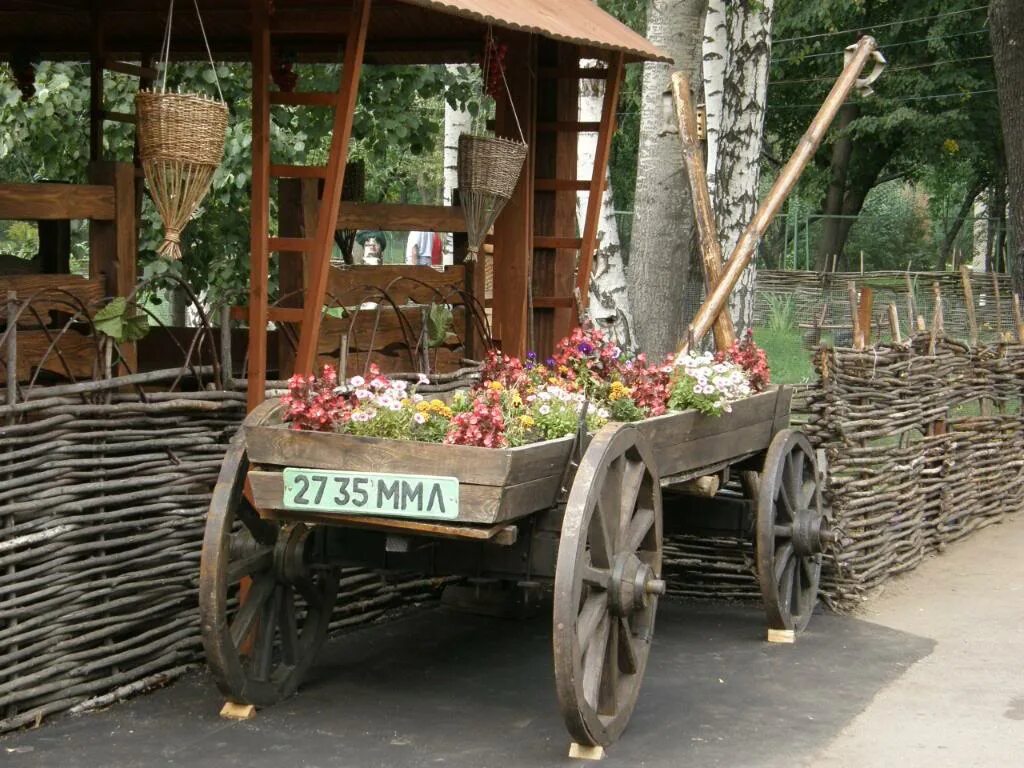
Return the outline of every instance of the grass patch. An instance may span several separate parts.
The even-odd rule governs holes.
[[[801,335],[796,330],[788,329],[754,328],[754,341],[765,350],[771,372],[771,380],[773,384],[792,384],[805,383],[813,379],[815,374],[811,361],[811,353],[803,347]]]

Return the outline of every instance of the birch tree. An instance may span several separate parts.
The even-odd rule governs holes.
[[[669,92],[671,68],[668,64],[649,62],[644,65],[639,149],[633,237],[627,278],[630,306],[644,308],[634,316],[633,332],[639,348],[655,359],[674,350],[685,334],[684,299],[694,244],[695,228],[689,186],[682,166],[679,139]],[[676,68],[692,73],[700,73],[706,0],[649,0],[647,15],[647,37],[673,56]]]
[[[458,141],[461,134],[470,132],[472,128],[472,115],[468,110],[454,107],[446,99],[445,108],[443,158],[444,169],[443,174],[443,201],[445,205],[452,205],[454,192],[458,187]],[[453,260],[453,238],[449,232],[445,237],[443,259],[445,264],[451,264]],[[446,65],[453,77],[459,74],[460,65]]]
[[[614,207],[612,183],[607,170],[601,204],[600,221],[598,229],[599,245],[594,257],[591,277],[589,306],[590,314],[596,325],[612,334],[621,348],[633,351],[633,342],[631,328],[632,320],[627,289],[625,268]],[[581,80],[578,116],[579,122],[600,122],[606,84],[601,80]],[[577,159],[577,178],[587,179],[592,177],[597,145],[597,133],[581,133],[578,140]],[[577,197],[577,219],[580,232],[584,227],[584,221],[589,199],[589,192],[580,192]],[[582,67],[598,66],[596,61],[583,61]]]
[[[706,120],[706,159],[708,187],[713,203],[716,197],[718,145],[721,123],[724,82],[729,55],[726,0],[709,0],[704,30],[703,55],[703,77]]]
[[[726,48],[727,52],[715,165],[715,196],[716,216],[723,253],[727,259],[758,208],[760,160],[763,139],[768,73],[771,49],[771,28],[774,0],[739,0],[730,4],[725,17]],[[752,326],[756,277],[756,268],[752,260],[730,296],[730,311],[738,333]]]

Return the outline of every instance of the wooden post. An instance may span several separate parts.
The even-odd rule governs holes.
[[[585,217],[577,276],[577,288],[579,292],[581,309],[585,310],[589,301],[589,287],[594,254],[596,247],[599,218],[605,178],[611,150],[612,139],[615,132],[619,96],[624,75],[624,54],[620,52],[612,53],[608,68],[602,115],[598,136],[592,176],[590,183],[587,209]]]
[[[969,340],[972,347],[977,346],[978,342],[978,329],[972,287],[970,278],[971,272],[969,268],[965,265],[961,265],[960,271],[963,289],[964,300],[968,324]]]
[[[701,251],[706,290],[709,294],[720,280],[722,271],[722,252],[706,177],[705,163],[698,133],[697,120],[689,80],[683,72],[676,72],[671,76],[684,163],[691,189]],[[720,311],[714,321],[713,331],[716,348],[726,350],[735,340],[735,330],[728,311]]]
[[[854,348],[863,348],[859,346],[861,335],[859,323],[859,302],[855,282],[850,280],[847,287],[850,309],[852,333],[851,344]]]
[[[532,280],[533,256],[535,163],[533,106],[535,93],[536,43],[532,34],[503,32],[502,37],[509,47],[505,63],[506,73],[515,113],[507,98],[499,100],[496,112],[496,133],[502,136],[519,138],[515,114],[530,146],[518,184],[494,225],[493,286],[492,311],[494,333],[505,353],[523,358],[528,350],[528,299]]]
[[[225,304],[220,309],[220,337],[221,355],[222,385],[226,391],[232,388],[233,380],[233,357],[231,333],[231,308]]]
[[[721,279],[696,313],[692,323],[692,330],[695,341],[699,342],[711,327],[714,319],[725,306],[734,287],[753,257],[757,246],[775,216],[796,184],[802,172],[817,150],[841,105],[857,84],[859,76],[865,65],[876,53],[877,45],[873,37],[865,36],[858,41],[844,69],[798,145],[795,152],[780,172],[775,183],[750,223],[744,231],[727,262]]]
[[[105,41],[104,36],[104,20],[102,11],[104,3],[100,0],[92,0],[90,10],[91,37],[90,42],[90,94],[89,153],[90,161],[97,162],[103,160],[104,96],[103,70]]]
[[[301,333],[296,360],[296,373],[311,373],[315,364],[324,298],[330,266],[330,256],[334,242],[334,233],[337,228],[339,211],[360,76],[363,60],[369,20],[371,0],[356,0],[353,4],[351,25],[345,46],[341,85],[335,111],[327,170],[314,245],[310,255],[310,274],[304,301],[304,310]],[[266,229],[260,233],[266,237]]]
[[[1001,295],[998,278],[996,272],[991,272],[991,277],[996,307],[996,324],[997,338],[1003,342],[1002,308]]]
[[[7,314],[6,375],[6,402],[9,407],[17,403],[18,376],[17,355],[17,318],[18,310],[17,293],[13,291],[7,291]],[[14,418],[12,413],[8,418],[8,423],[12,423]],[[11,522],[13,525],[13,517],[10,517]]]
[[[908,321],[910,325],[910,335],[913,336],[913,325],[918,315],[914,293],[914,289],[913,282],[910,275],[909,267],[905,274],[905,281],[907,293],[907,299]]]
[[[1017,336],[1017,341],[1020,343],[1024,343],[1024,317],[1022,317],[1021,300],[1020,294],[1015,292],[1013,295],[1013,311]]]
[[[311,186],[316,190],[318,179],[283,179],[278,179],[278,229],[280,237],[309,237],[316,229],[306,230],[303,200],[304,185]],[[279,257],[279,306],[301,308],[303,304],[303,295],[305,264],[305,254],[298,252],[280,252]],[[295,349],[291,335],[282,329],[278,336],[278,367],[280,379],[287,379],[294,373]]]
[[[944,335],[944,319],[942,302],[941,287],[938,281],[933,281],[934,308],[929,347],[929,354],[934,355],[936,351],[938,339]]]
[[[858,348],[863,349],[870,345],[873,324],[872,320],[873,310],[873,289],[869,286],[865,286],[861,288],[860,302],[858,308],[858,314],[857,325],[859,330],[860,336],[858,343]]]
[[[888,313],[891,335],[893,344],[902,344],[902,339],[901,330],[899,320],[897,306],[893,303],[888,304]]]
[[[250,254],[250,277],[248,319],[247,410],[251,411],[265,400],[266,393],[267,327],[269,314],[267,284],[269,273],[268,229],[270,217],[269,204],[270,122],[269,99],[270,64],[270,34],[268,12],[265,0],[251,0],[252,30],[252,109],[251,122],[252,140]]]

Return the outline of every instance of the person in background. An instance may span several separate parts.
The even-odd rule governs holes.
[[[383,255],[387,245],[386,237],[382,232],[373,230],[365,230],[359,232],[356,236],[356,242],[363,247],[362,265],[381,265],[383,262]]]
[[[423,265],[430,266],[433,252],[433,241],[437,239],[434,232],[412,231],[409,235],[406,248],[406,256],[405,263],[408,265]]]

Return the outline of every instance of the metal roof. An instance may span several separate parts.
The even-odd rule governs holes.
[[[668,54],[600,8],[591,0],[400,0],[405,3],[434,9],[454,15],[501,27],[539,34],[545,37],[600,49],[624,52],[630,60],[673,61]]]

